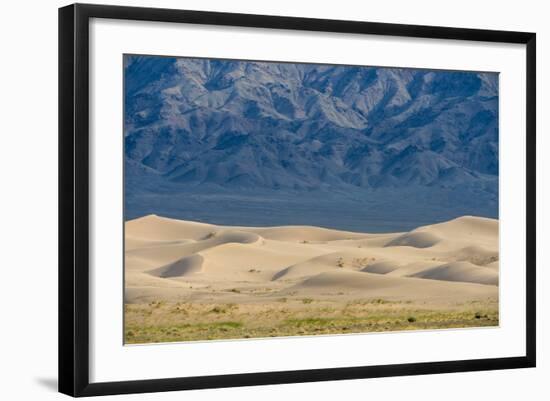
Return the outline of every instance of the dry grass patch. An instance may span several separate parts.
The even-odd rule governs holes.
[[[395,302],[379,299],[360,299],[348,302],[336,302],[317,300],[286,298],[282,298],[264,303],[236,304],[202,303],[168,303],[128,304],[125,308],[125,340],[127,344],[202,340],[252,338],[282,336],[355,333],[409,330],[498,326],[498,302],[489,300],[483,302],[456,304],[435,307],[405,301]]]

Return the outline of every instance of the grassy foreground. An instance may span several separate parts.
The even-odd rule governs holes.
[[[431,305],[408,302],[392,302],[380,299],[368,300],[355,300],[346,302],[316,301],[307,298],[299,299],[290,299],[282,298],[276,302],[244,304],[175,303],[155,302],[144,304],[126,304],[125,309],[125,343],[130,344],[206,340],[325,334],[357,333],[390,331],[498,326],[498,302],[494,300],[478,301],[465,304],[454,304],[436,307]]]

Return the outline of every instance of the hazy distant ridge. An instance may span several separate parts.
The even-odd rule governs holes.
[[[126,61],[126,157],[140,168],[136,171],[158,173],[171,182],[214,183],[230,187],[299,188],[351,185],[367,188],[385,186],[452,184],[490,179],[498,174],[498,78],[496,74],[437,72],[422,70],[329,66],[298,64],[238,62],[192,59],[129,57]]]
[[[127,56],[125,60],[125,171],[126,219],[157,212],[176,218],[215,222],[221,224],[291,224],[299,217],[302,223],[345,229],[368,229],[373,218],[383,221],[395,220],[388,229],[405,229],[468,214],[498,218],[498,75],[491,73],[469,73],[387,68],[327,66],[309,64],[265,63],[176,58]],[[349,221],[349,217],[333,215],[334,206],[350,201],[358,224]],[[301,198],[303,204],[299,216],[289,215]],[[207,194],[208,208],[194,196]],[[221,194],[231,196],[230,204]],[[332,216],[327,223],[322,216]],[[318,205],[321,198],[327,205]],[[208,194],[219,194],[217,199]]]

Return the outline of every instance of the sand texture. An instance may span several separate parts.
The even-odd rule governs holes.
[[[344,308],[359,304],[371,306],[356,311],[352,317],[362,316],[375,305],[379,308],[394,305],[388,316],[400,308],[407,315],[433,311],[471,314],[473,325],[460,318],[453,325],[443,321],[441,327],[455,327],[498,324],[498,220],[467,216],[402,233],[376,234],[350,232],[307,226],[267,227],[263,228],[218,226],[151,215],[125,222],[125,301],[127,305],[127,342],[159,342],[159,336],[140,334],[140,327],[172,327],[173,336],[163,336],[160,340],[171,341],[197,339],[247,337],[246,316],[252,321],[255,313],[273,313],[288,310],[282,322],[287,326],[294,316],[311,319],[313,311],[316,319],[338,319]],[[275,331],[276,335],[346,332],[342,327],[333,329],[323,321],[310,330],[302,324],[295,330]],[[409,316],[404,328],[440,327],[434,324],[422,326],[417,318]],[[251,336],[273,335],[262,332],[261,327],[250,327]],[[200,325],[227,322],[213,331],[208,327],[201,331]],[[489,311],[481,313],[467,306],[478,304]],[[395,329],[394,325],[385,324],[371,329]],[[368,331],[368,327],[352,326],[349,330]],[[205,313],[216,307],[223,309],[223,313]],[[490,322],[479,323],[490,315]],[[194,330],[180,330],[183,325]],[[239,321],[226,320],[238,316]]]

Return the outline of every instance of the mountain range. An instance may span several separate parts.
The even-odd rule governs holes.
[[[330,65],[126,55],[124,59],[124,133],[127,212],[133,217],[140,213],[132,211],[138,196],[144,202],[156,193],[209,192],[214,188],[235,194],[270,193],[279,194],[324,191],[330,194],[352,192],[376,197],[376,193],[407,194],[423,191],[434,194],[434,199],[459,191],[466,198],[476,198],[478,203],[471,202],[471,214],[498,216],[498,74],[494,73],[398,68]],[[174,217],[189,218],[174,210]]]

